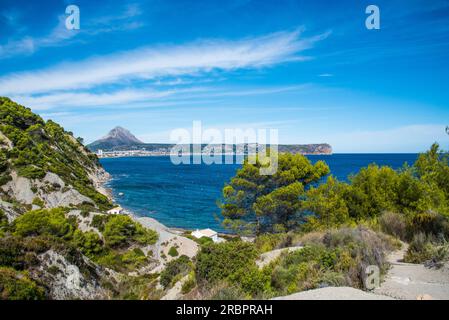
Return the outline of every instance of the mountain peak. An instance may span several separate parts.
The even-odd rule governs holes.
[[[136,137],[128,130],[120,126],[117,126],[110,130],[108,134],[100,139],[93,142],[87,147],[92,147],[96,148],[96,147],[109,149],[114,147],[138,144],[145,144]]]
[[[112,138],[116,139],[129,140],[129,142],[136,143],[143,143],[138,139],[128,130],[120,126],[117,126],[114,128],[104,137],[102,139]]]

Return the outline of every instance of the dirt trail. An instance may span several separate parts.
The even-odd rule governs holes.
[[[286,296],[273,298],[273,300],[395,300],[392,298],[384,295],[380,295],[367,292],[357,289],[349,287],[325,287],[301,292]]]
[[[159,265],[150,272],[154,273],[162,271],[166,264],[170,261],[182,255],[185,255],[192,259],[197,253],[199,248],[196,242],[183,236],[176,231],[169,228],[152,218],[131,216],[137,221],[147,228],[154,230],[158,233],[159,237],[157,243],[154,245],[155,249],[153,253],[155,258],[159,261]],[[168,254],[169,249],[173,246],[177,248],[178,254],[175,258]]]
[[[187,275],[183,277],[183,278],[176,282],[174,286],[168,290],[166,294],[160,299],[163,300],[177,300],[181,298],[182,296],[182,287],[184,283],[188,280],[189,276],[190,275]]]
[[[420,299],[449,299],[449,270],[446,266],[438,270],[426,268],[421,264],[412,264],[402,262],[408,245],[404,245],[402,249],[394,252],[388,256],[388,260],[391,265],[391,269],[389,270],[384,282],[381,283],[381,287],[374,290],[374,293],[389,296],[398,299],[407,299],[411,300]]]
[[[392,252],[387,259],[391,267],[380,287],[372,292],[366,292],[358,289],[346,287],[328,287],[296,293],[288,296],[273,298],[277,300],[377,300],[400,299],[404,300],[429,299],[438,300],[442,299],[446,300],[449,299],[449,267],[447,266],[438,270],[426,268],[421,264],[411,264],[402,262],[408,245],[404,244],[402,249]]]
[[[259,268],[263,268],[271,262],[278,258],[283,252],[292,252],[298,250],[300,250],[304,247],[300,246],[296,246],[298,247],[290,247],[279,249],[277,249],[261,254],[259,258],[256,262],[256,263]]]

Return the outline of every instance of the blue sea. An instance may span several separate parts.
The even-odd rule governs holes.
[[[221,195],[221,191],[224,185],[233,176],[240,165],[236,164],[229,165],[219,164],[176,165],[172,164],[169,157],[126,157],[124,158],[109,158],[101,159],[102,166],[112,175],[112,180],[107,184],[112,190],[116,201],[123,207],[139,215],[151,217],[170,227],[176,227],[188,229],[205,228],[210,228],[220,231],[224,231],[218,219],[220,212],[216,204]],[[333,175],[340,180],[347,180],[349,175],[358,172],[361,168],[373,163],[380,165],[387,165],[397,169],[401,168],[406,162],[411,165],[417,158],[417,154],[335,154],[323,156],[314,155],[308,157],[313,162],[324,160],[329,166]]]

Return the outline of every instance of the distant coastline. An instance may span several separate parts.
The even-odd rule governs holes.
[[[102,159],[109,158],[116,158],[137,157],[169,157],[171,153],[163,154],[159,154],[148,152],[150,153],[143,153],[128,151],[121,152],[110,152],[101,154],[101,155],[97,154],[98,157]],[[219,153],[214,156],[233,156],[242,157],[248,155],[248,154],[243,154],[223,153]],[[210,156],[210,154],[204,153],[187,153],[181,155],[186,156],[202,156],[202,155],[206,156]],[[319,155],[321,156],[332,155],[332,153],[300,153],[303,155]],[[249,154],[250,155],[256,155],[254,154]]]
[[[177,148],[176,152],[183,156],[239,156],[254,155],[259,152],[263,152],[268,147],[257,144],[240,144],[234,145],[230,144],[214,145],[185,145],[163,144],[147,144],[143,145],[119,146],[109,149],[91,148],[91,151],[95,152],[99,158],[136,157],[170,156],[173,152],[173,147]],[[332,155],[332,147],[328,144],[309,144],[305,145],[277,145],[278,153],[287,153],[309,155]]]

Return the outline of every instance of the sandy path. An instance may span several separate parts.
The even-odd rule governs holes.
[[[389,255],[388,260],[392,267],[389,271],[384,282],[382,283],[380,288],[374,290],[375,293],[384,295],[399,299],[407,299],[411,300],[420,299],[449,299],[449,270],[444,268],[439,270],[426,268],[421,264],[411,264],[402,262],[405,253],[408,247],[405,244],[402,249],[394,252]]]
[[[133,219],[140,223],[145,227],[154,230],[159,234],[159,238],[156,244],[154,245],[155,249],[152,255],[161,263],[156,268],[151,271],[152,273],[159,272],[163,269],[166,263],[182,255],[185,255],[191,258],[197,255],[198,249],[198,244],[194,241],[185,237],[181,236],[179,231],[172,230],[153,218],[132,216]],[[177,247],[179,255],[175,257],[171,257],[168,253],[169,249],[173,246]]]
[[[260,256],[256,263],[259,268],[262,268],[279,257],[283,252],[291,252],[302,249],[303,247],[301,246],[297,246],[299,247],[291,247],[273,250],[262,254]]]
[[[357,289],[350,287],[324,287],[326,288],[315,289],[301,292],[286,296],[274,298],[273,300],[395,300],[390,297],[367,292]]]
[[[189,275],[186,275],[181,279],[171,288],[167,291],[166,295],[161,298],[161,300],[176,300],[181,298],[182,296],[182,287],[184,283],[189,277]]]

